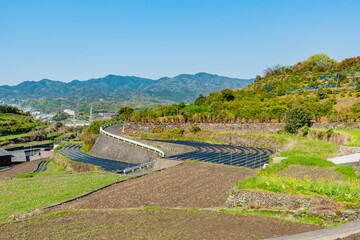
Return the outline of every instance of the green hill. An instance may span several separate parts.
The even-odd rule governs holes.
[[[160,107],[152,111],[144,110],[140,112],[135,112],[126,120],[133,121],[201,122],[285,122],[286,112],[296,106],[301,106],[310,112],[314,121],[340,121],[344,122],[357,121],[360,117],[360,57],[345,59],[339,63],[323,54],[318,54],[292,66],[276,66],[265,70],[263,77],[257,76],[255,82],[242,89],[235,90],[224,89],[219,92],[210,92],[206,98],[201,94],[195,102],[187,106],[173,105]]]
[[[109,75],[103,78],[93,79],[82,81],[77,80],[67,83],[45,79],[38,81],[27,81],[15,86],[0,86],[0,99],[8,99],[27,100],[23,107],[31,106],[43,111],[59,111],[65,108],[81,108],[89,103],[104,101],[109,102],[121,102],[134,107],[147,107],[154,104],[156,105],[169,104],[177,102],[184,102],[189,103],[195,100],[200,93],[204,94],[208,94],[212,91],[219,91],[224,88],[229,88],[234,89],[244,87],[248,84],[252,83],[254,79],[243,79],[231,78],[205,73],[199,73],[194,75],[184,74],[171,78],[166,77],[155,80],[129,76],[123,76]]]

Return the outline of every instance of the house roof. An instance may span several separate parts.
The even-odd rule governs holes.
[[[11,152],[13,157],[12,158],[11,162],[25,162],[27,161],[27,157],[25,151],[13,151]]]
[[[0,146],[0,156],[11,156],[11,154],[2,148]]]

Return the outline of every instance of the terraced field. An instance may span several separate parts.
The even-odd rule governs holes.
[[[269,149],[253,147],[245,147],[241,146],[229,145],[212,144],[204,142],[189,141],[169,140],[158,140],[148,139],[152,141],[164,142],[183,145],[190,146],[196,149],[195,151],[183,154],[169,156],[165,158],[177,160],[195,160],[220,164],[242,167],[256,168],[260,167],[269,162],[269,158],[274,152]]]
[[[13,167],[6,170],[1,171],[0,174],[0,180],[3,179],[9,178],[14,176],[26,173],[28,173],[36,171],[38,168],[39,164],[43,162],[42,160],[34,160],[36,161],[32,161],[19,164]]]
[[[187,162],[183,164],[116,184],[87,196],[65,204],[45,210],[36,212],[35,215],[40,217],[14,223],[8,223],[0,225],[0,239],[158,239],[260,239],[280,236],[310,231],[322,228],[316,225],[296,222],[275,217],[263,216],[256,216],[239,212],[227,212],[219,211],[225,204],[228,195],[237,181],[245,179],[257,173],[253,170],[216,164],[197,162]]]
[[[102,170],[109,172],[121,173],[124,169],[131,167],[136,166],[135,164],[129,163],[113,160],[96,157],[91,155],[87,154],[81,150],[81,145],[64,145],[59,151],[73,161],[91,164],[98,166]]]

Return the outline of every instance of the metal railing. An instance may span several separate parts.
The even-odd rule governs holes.
[[[104,134],[105,135],[119,140],[130,144],[133,145],[141,147],[148,150],[152,151],[161,155],[162,156],[166,155],[165,154],[162,150],[159,149],[149,145],[139,142],[133,140],[120,136],[110,133],[104,130],[107,127],[117,124],[122,123],[122,121],[120,120],[118,121],[117,121],[105,124],[100,127],[100,133]]]
[[[128,168],[124,170],[122,170],[122,173],[125,174],[136,171],[136,170],[148,167],[148,166],[153,165],[155,164],[156,160],[149,162],[144,164],[138,165],[134,167]]]

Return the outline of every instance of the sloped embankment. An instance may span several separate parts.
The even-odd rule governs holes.
[[[132,163],[139,164],[149,162],[158,158],[160,156],[156,154],[140,147],[134,146],[130,144],[122,142],[122,141],[105,136],[105,135],[100,134],[95,144],[92,148],[90,152],[93,155],[103,158],[115,160]]]

